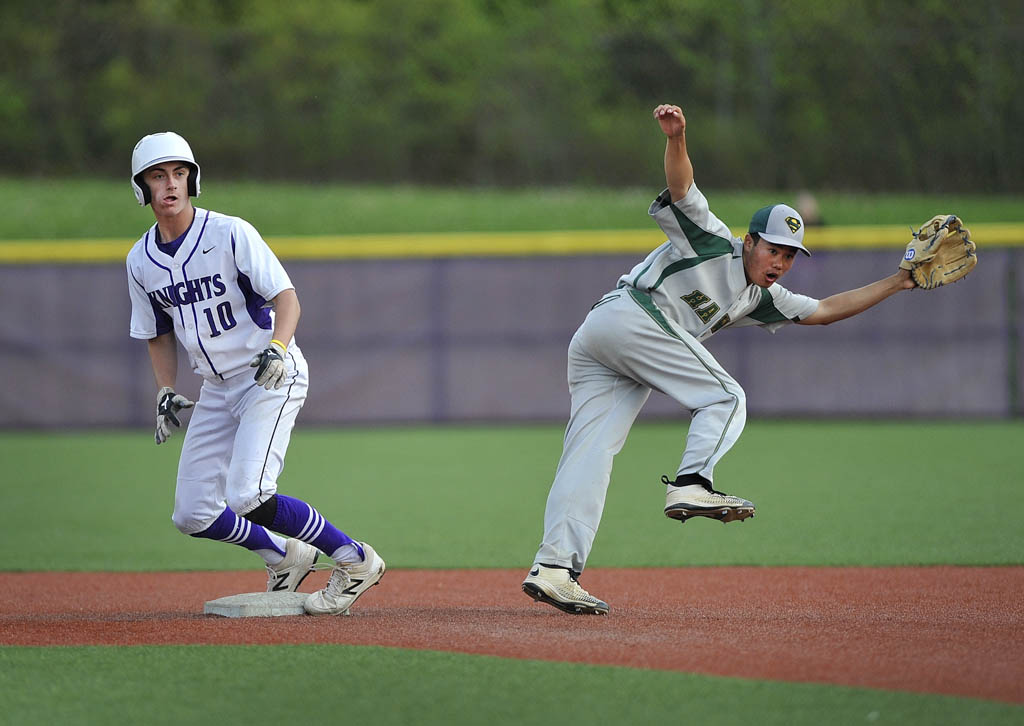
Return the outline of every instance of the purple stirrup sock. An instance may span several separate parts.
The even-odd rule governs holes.
[[[286,552],[275,544],[270,534],[265,528],[236,515],[230,508],[226,508],[211,525],[204,530],[191,536],[201,538],[206,538],[239,545],[253,551],[262,550],[271,550],[285,556]]]
[[[330,555],[347,544],[354,544],[362,558],[364,553],[361,547],[353,539],[330,523],[313,507],[304,501],[277,493],[277,509],[271,528],[275,531],[303,541]]]

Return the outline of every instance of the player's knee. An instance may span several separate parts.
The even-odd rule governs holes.
[[[741,425],[745,421],[747,413],[747,407],[746,409],[747,400],[744,391],[737,385],[733,391],[735,406],[734,420]]]
[[[192,535],[205,529],[211,522],[201,518],[195,513],[176,509],[172,515],[172,521],[177,530],[183,534],[188,535]]]
[[[255,484],[231,487],[230,483],[225,497],[225,501],[228,507],[243,517],[248,518],[252,512],[276,496],[276,491],[265,484],[261,488]]]
[[[725,387],[726,394],[723,398],[722,403],[724,409],[728,409],[729,425],[733,427],[737,426],[742,427],[746,419],[747,412],[746,405],[746,396],[742,388],[737,384],[734,383]]]
[[[746,396],[743,390],[737,385],[732,392],[735,398],[735,402],[737,413],[746,416]]]

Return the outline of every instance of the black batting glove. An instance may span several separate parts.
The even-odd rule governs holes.
[[[171,425],[180,427],[180,421],[176,415],[180,410],[194,407],[194,402],[177,393],[170,387],[165,386],[157,392],[157,413],[155,439],[157,445],[163,443],[171,437],[172,433]]]
[[[275,390],[281,387],[286,373],[286,368],[283,357],[284,351],[273,341],[269,346],[253,358],[249,366],[257,369],[254,375],[254,379],[257,385],[262,386],[268,390]]]

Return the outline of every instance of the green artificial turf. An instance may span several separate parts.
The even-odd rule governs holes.
[[[663,517],[664,491],[659,476],[675,472],[685,435],[684,423],[643,423],[636,425],[614,467],[603,519],[588,566],[793,565],[1003,565],[1024,563],[1024,531],[1006,510],[1024,476],[1019,450],[1024,422],[815,422],[754,420],[716,470],[716,487],[752,499],[759,509],[753,520],[725,525],[701,518],[683,525]],[[352,429],[302,428],[295,431],[278,490],[309,501],[340,528],[375,545],[393,568],[526,567],[539,545],[545,499],[560,451],[562,428],[555,425]],[[6,522],[0,533],[2,551],[20,553],[0,563],[2,570],[103,570],[124,571],[258,568],[257,558],[241,548],[179,535],[170,520],[180,435],[156,448],[148,431],[0,434],[0,454],[6,466]],[[931,455],[910,454],[913,441],[927,442]]]
[[[1020,706],[962,698],[825,685],[770,682],[628,668],[546,662],[374,647],[332,646],[147,646],[127,647],[0,648],[0,698],[3,702],[3,722],[11,726],[57,724],[231,725],[236,724],[364,724],[368,726],[451,724],[665,724],[810,726],[875,723],[932,726],[944,724],[1020,724],[1024,714]]]
[[[656,229],[646,213],[649,205],[663,187],[663,179],[652,179],[649,187],[621,189],[564,187],[550,188],[455,188],[324,184],[242,183],[203,177],[203,194],[194,201],[199,206],[248,219],[266,236],[557,230]],[[150,209],[137,206],[126,178],[122,180],[27,179],[0,177],[0,197],[5,201],[5,214],[0,217],[0,239],[122,238],[133,242],[154,221]],[[824,191],[817,196],[822,215],[830,225],[918,225],[940,210],[953,210],[971,223],[1024,221],[1024,203],[1019,195],[944,195],[874,194]],[[717,216],[731,226],[743,227],[754,210],[776,200],[795,200],[796,192],[762,191],[720,191],[703,188]]]

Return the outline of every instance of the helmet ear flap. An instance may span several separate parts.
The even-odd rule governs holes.
[[[143,179],[143,175],[140,173],[132,178],[133,188],[140,205],[144,206],[151,203],[151,192],[147,184]],[[191,179],[190,181],[190,193],[191,191]]]
[[[199,167],[195,164],[189,164],[190,170],[188,181],[188,190],[189,196],[194,197],[199,196]]]

